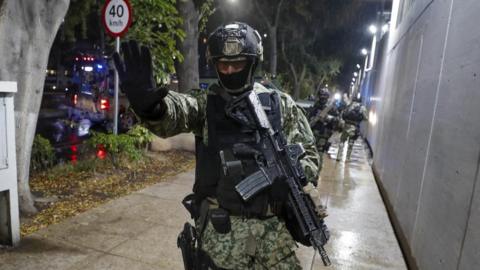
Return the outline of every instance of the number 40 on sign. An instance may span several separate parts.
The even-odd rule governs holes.
[[[125,34],[131,24],[132,20],[132,10],[130,4],[127,0],[107,0],[104,6],[102,11],[103,23],[108,34],[114,37],[119,37]]]

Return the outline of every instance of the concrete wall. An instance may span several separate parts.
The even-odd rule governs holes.
[[[414,0],[398,25],[395,20],[398,13],[396,8],[403,1],[394,0],[391,32],[383,38],[374,71],[369,74],[371,83],[362,89],[370,111],[370,122],[365,132],[374,154],[374,167],[397,222],[396,227],[411,255],[410,262],[414,262],[420,269],[480,269],[480,185],[478,185],[480,158],[480,0]]]

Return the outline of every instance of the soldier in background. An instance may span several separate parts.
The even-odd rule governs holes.
[[[335,111],[337,111],[334,100],[330,101],[330,93],[327,88],[322,88],[317,94],[316,101],[312,109],[309,114],[310,124],[314,135],[316,139],[316,144],[318,152],[319,150],[321,164],[323,163],[323,153],[327,153],[330,145],[329,139],[333,134],[335,130],[340,123],[339,114]],[[321,166],[319,168],[321,171]]]
[[[348,141],[348,146],[346,160],[350,160],[351,155],[354,144],[360,134],[360,125],[362,121],[368,120],[366,108],[361,104],[361,98],[354,98],[350,104],[345,108],[342,114],[342,118],[345,123],[341,136],[336,160],[340,161],[342,156],[345,143]]]
[[[276,210],[287,200],[288,190],[282,185],[283,181],[275,181],[271,187],[262,191],[248,202],[244,202],[236,192],[235,187],[245,176],[259,169],[253,157],[237,157],[232,148],[235,143],[242,142],[258,150],[255,130],[248,130],[227,116],[225,109],[226,101],[251,90],[257,93],[274,130],[281,130],[289,143],[301,143],[306,151],[301,163],[309,182],[317,184],[319,156],[315,146],[315,140],[306,118],[290,96],[282,92],[266,88],[260,84],[254,82],[253,74],[263,55],[263,49],[260,36],[256,30],[243,23],[233,23],[217,28],[208,39],[208,60],[217,73],[218,83],[211,85],[207,91],[193,91],[191,95],[182,94],[156,87],[152,74],[151,57],[148,49],[144,47],[140,50],[135,42],[122,45],[125,62],[121,60],[119,54],[114,57],[119,73],[123,90],[129,99],[133,109],[147,127],[159,136],[167,137],[186,132],[194,132],[196,139],[196,173],[193,191],[193,203],[199,211],[198,215],[194,213],[197,234],[201,240],[199,246],[205,269],[301,269],[300,263],[294,252],[297,246],[285,223],[281,213]],[[225,172],[222,163],[238,164]]]

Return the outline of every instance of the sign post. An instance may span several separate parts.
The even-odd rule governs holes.
[[[106,29],[107,33],[111,36],[115,38],[115,44],[116,52],[119,53],[120,49],[120,37],[124,35],[128,30],[131,24],[132,20],[132,11],[130,3],[126,0],[107,0],[103,8],[102,13],[102,21]],[[115,135],[118,134],[118,125],[119,103],[118,99],[119,87],[119,80],[118,73],[119,72],[115,71],[114,86],[114,123],[113,132]]]

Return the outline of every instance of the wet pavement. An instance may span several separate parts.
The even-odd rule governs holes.
[[[143,190],[113,201],[25,237],[18,248],[8,251],[0,250],[0,270],[59,269],[73,270],[88,269],[140,269],[183,269],[180,251],[177,247],[176,238],[184,222],[188,220],[188,214],[179,201],[191,190],[194,172],[190,171],[173,177],[171,181],[157,184]],[[362,144],[356,143],[351,162],[338,162],[325,156],[320,189],[321,193],[328,207],[329,216],[325,219],[331,231],[332,237],[326,248],[333,265],[327,268],[323,266],[317,253],[312,267],[313,252],[312,248],[300,247],[297,253],[302,262],[304,269],[407,269],[405,264],[367,160]],[[331,156],[336,155],[336,149],[331,149]]]
[[[313,268],[311,268],[312,262],[313,250],[304,247],[300,248],[298,253],[301,258],[304,269],[372,270],[377,269],[407,269],[399,245],[395,236],[371,169],[367,159],[367,154],[362,143],[358,140],[354,146],[350,161],[344,162],[347,147],[345,145],[342,161],[336,162],[337,147],[331,147],[328,154],[324,156],[324,164],[319,185],[319,190],[322,195],[322,199],[327,206],[329,215],[325,220],[331,231],[331,239],[325,248],[332,262],[332,266],[324,267],[318,253],[315,257]]]

